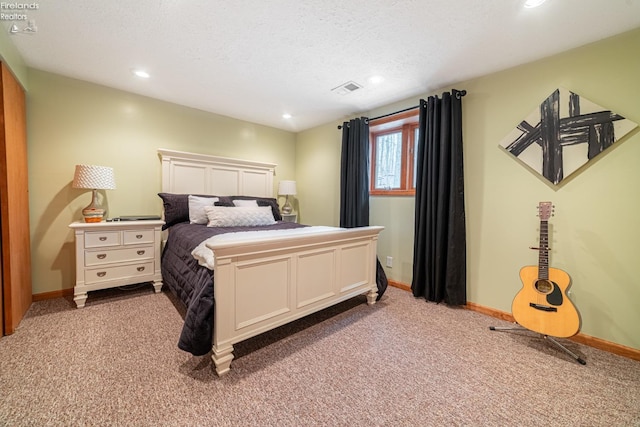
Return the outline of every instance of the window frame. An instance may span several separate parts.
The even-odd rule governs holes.
[[[419,125],[419,110],[417,108],[370,121],[369,128],[370,160],[370,183],[369,194],[375,196],[415,196],[415,188],[413,184],[415,149],[415,130]],[[402,160],[401,167],[400,188],[396,189],[381,189],[375,188],[376,176],[376,137],[387,134],[400,131],[402,132]]]

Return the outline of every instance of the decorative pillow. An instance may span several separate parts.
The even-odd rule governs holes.
[[[254,226],[271,225],[275,223],[271,208],[267,206],[261,207],[233,207],[211,206],[206,206],[204,209],[209,220],[207,227],[223,227],[246,226]]]
[[[228,197],[220,197],[220,200],[214,203],[215,206],[221,206],[234,207],[233,201]]]
[[[208,220],[206,213],[204,209],[205,206],[213,206],[215,202],[219,201],[219,197],[203,197],[199,196],[189,195],[188,198],[189,215],[189,219],[191,224],[206,224]]]
[[[233,200],[233,205],[237,207],[258,207],[257,199],[256,201],[255,199],[249,200],[243,200],[237,199],[239,200]]]
[[[158,193],[158,195],[163,201],[163,208],[165,225],[163,225],[162,230],[166,229],[175,224],[190,221],[189,214],[189,202],[188,198],[189,194],[163,193]],[[215,197],[212,195],[195,195],[201,197]]]
[[[187,221],[189,221],[189,217],[188,194],[158,193],[158,196],[163,200],[164,214],[165,225],[161,228],[164,230],[175,224]]]

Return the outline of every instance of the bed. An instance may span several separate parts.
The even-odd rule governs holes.
[[[277,200],[273,195],[275,164],[159,149],[162,166],[162,192],[158,195],[163,199],[165,227],[161,265],[163,281],[186,306],[185,321],[178,344],[180,348],[195,355],[203,355],[210,352],[218,376],[229,372],[233,358],[233,345],[239,342],[361,294],[366,294],[368,304],[375,304],[378,294],[376,279],[376,248],[378,235],[384,227],[374,226],[345,229],[333,227],[312,227],[281,221]],[[223,210],[244,203],[256,203],[259,207],[252,210],[272,213],[273,224],[250,227],[229,224],[225,227],[209,227],[205,224],[189,224],[189,202],[215,197],[215,207],[206,207],[209,223],[214,212],[223,211],[225,215],[243,210]]]

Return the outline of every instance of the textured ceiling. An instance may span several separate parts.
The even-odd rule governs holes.
[[[640,26],[640,0],[550,0],[536,9],[523,9],[523,0],[218,0],[62,0],[37,2],[38,10],[20,11],[36,22],[37,34],[20,33],[9,35],[29,67],[31,67],[219,114],[296,132],[480,76],[547,56]],[[330,90],[351,80],[364,87],[346,95],[339,95]],[[146,81],[132,75],[131,68],[146,69],[152,76]],[[368,81],[375,74],[385,78],[377,85]],[[15,22],[1,21],[6,30]],[[281,117],[285,112],[294,116],[287,120]],[[27,24],[15,21],[20,29]]]

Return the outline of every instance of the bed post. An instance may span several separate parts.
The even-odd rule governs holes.
[[[367,294],[367,305],[373,305],[376,303],[378,295],[377,278],[377,249],[378,233],[371,237],[370,246],[370,254],[369,254],[373,267],[369,272],[369,283],[372,283],[372,286],[370,290]]]
[[[231,363],[234,358],[233,351],[233,346],[231,345],[221,348],[214,344],[211,357],[214,363],[216,370],[217,375],[221,376],[229,372]]]
[[[377,291],[377,285],[367,293],[367,304],[369,305],[373,305],[376,303],[378,294]]]

